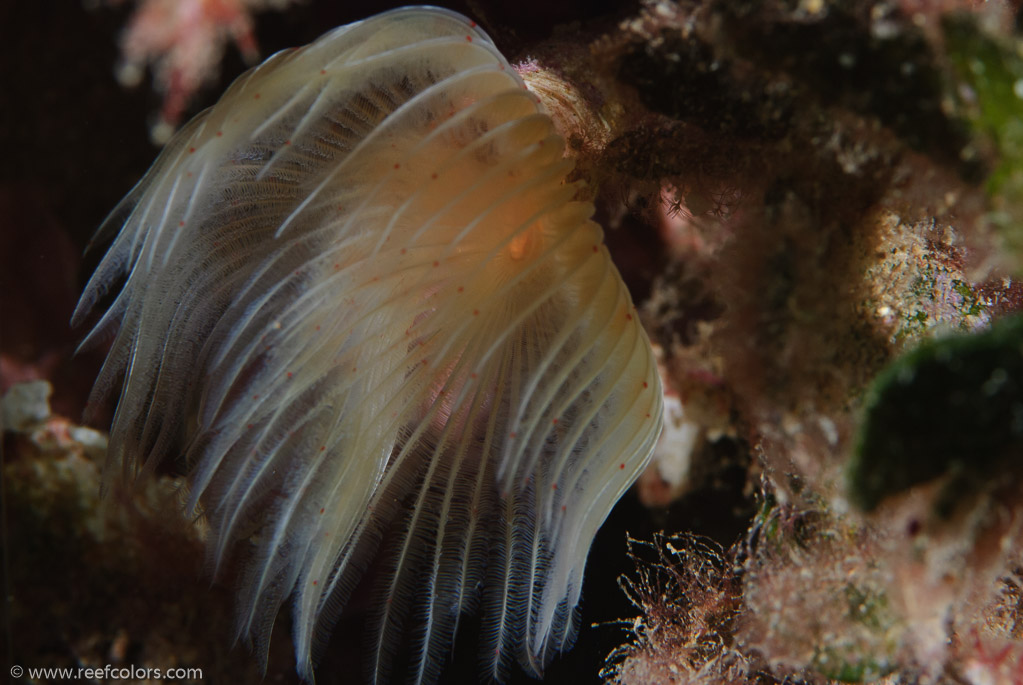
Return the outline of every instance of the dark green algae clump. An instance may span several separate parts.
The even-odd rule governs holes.
[[[984,332],[928,341],[895,361],[877,377],[867,397],[865,417],[848,473],[851,499],[867,511],[875,508],[885,497],[940,476],[951,476],[949,492],[963,492],[1017,466],[1015,462],[1023,448],[1023,314],[1002,318]]]

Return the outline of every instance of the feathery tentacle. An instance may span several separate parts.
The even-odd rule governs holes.
[[[661,394],[651,350],[586,202],[577,199],[581,185],[565,180],[573,166],[542,107],[479,28],[459,14],[433,8],[410,8],[340,28],[303,49],[280,53],[237,80],[218,103],[183,130],[101,228],[99,240],[119,232],[80,301],[76,323],[122,278],[120,292],[87,341],[118,331],[96,387],[102,395],[124,380],[113,426],[108,477],[142,478],[167,457],[182,456],[190,472],[190,506],[209,518],[211,568],[238,554],[246,562],[239,581],[238,632],[264,649],[279,606],[292,597],[298,669],[308,680],[332,625],[384,540],[370,676],[386,681],[396,647],[411,634],[411,678],[418,683],[437,679],[463,612],[483,610],[486,669],[499,679],[514,659],[535,674],[574,639],[585,557],[597,528],[646,463],[660,428]]]

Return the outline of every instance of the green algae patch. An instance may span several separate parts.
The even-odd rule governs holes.
[[[963,114],[975,134],[974,142],[962,149],[963,159],[988,157],[991,170],[986,181],[986,188],[993,210],[989,217],[992,224],[998,229],[1018,260],[1023,253],[1023,223],[1019,221],[1023,208],[1023,42],[1016,38],[994,36],[984,32],[972,16],[954,14],[944,17],[942,22],[948,57],[961,81],[959,99]]]
[[[876,378],[866,400],[866,413],[849,470],[849,486],[851,498],[864,509],[872,510],[887,496],[942,475],[950,475],[963,486],[987,481],[1000,465],[1023,448],[1023,315],[998,320],[987,332],[928,341],[895,361]]]

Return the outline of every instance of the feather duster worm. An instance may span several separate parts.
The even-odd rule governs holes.
[[[124,284],[88,338],[116,336],[94,392],[101,396],[122,383],[111,435],[107,478],[139,479],[167,457],[183,458],[189,468],[189,506],[209,519],[209,561],[216,570],[233,554],[243,558],[237,631],[264,648],[280,605],[292,598],[298,670],[309,679],[333,623],[372,559],[382,553],[370,653],[373,680],[386,680],[397,643],[411,639],[413,680],[436,680],[463,612],[483,611],[485,659],[497,679],[513,658],[535,675],[574,638],[585,556],[598,527],[646,463],[661,426],[661,391],[650,346],[586,203],[575,199],[580,185],[565,180],[573,166],[542,107],[475,23],[446,10],[413,7],[340,28],[304,48],[278,54],[238,79],[219,102],[182,130],[100,230],[100,237],[121,229],[84,293],[75,317],[78,322],[119,278]]]

